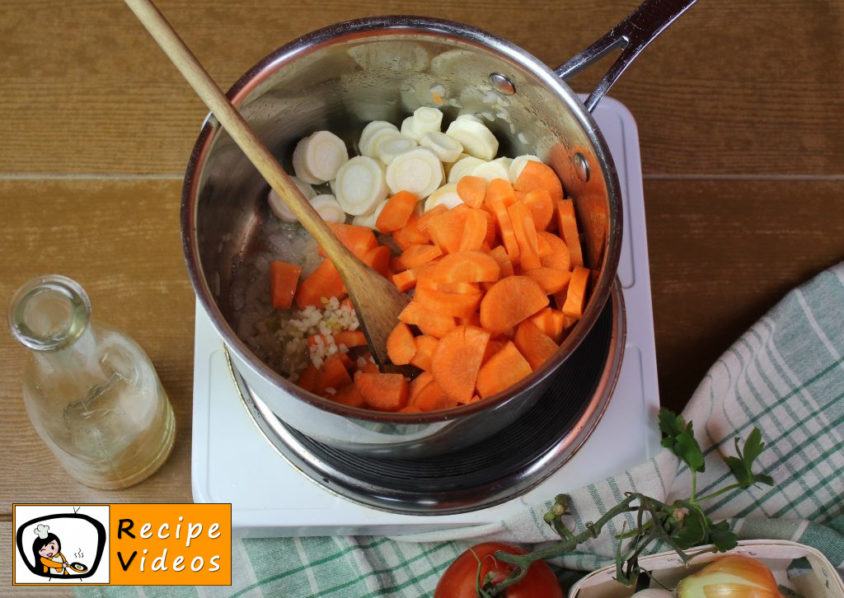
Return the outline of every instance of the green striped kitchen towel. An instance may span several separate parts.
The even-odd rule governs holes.
[[[717,455],[733,455],[733,439],[759,427],[767,447],[757,463],[774,477],[775,484],[722,495],[707,506],[713,519],[729,518],[742,538],[792,539],[818,548],[839,568],[844,564],[844,372],[844,262],[795,289],[739,339],[711,368],[684,410],[686,419],[694,422],[697,438],[707,455],[706,471],[698,476],[698,496],[721,485],[731,474]],[[398,537],[327,537],[242,540],[233,545],[233,585],[225,588],[86,588],[78,591],[81,596],[257,596],[359,598],[380,596],[413,597],[430,595],[444,569],[467,545],[492,539],[535,544],[558,539],[541,518],[553,497],[547,503],[527,510],[518,517],[492,525]],[[689,494],[690,472],[665,450],[652,459],[620,475],[572,492],[574,522],[579,528],[622,499],[625,492],[635,490],[669,501]],[[591,570],[612,561],[615,546],[608,532],[555,562],[570,569]],[[608,531],[617,532],[622,528],[620,519]]]

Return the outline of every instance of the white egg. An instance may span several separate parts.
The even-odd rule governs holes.
[[[634,594],[632,598],[673,598],[672,592],[663,589],[655,588],[651,588],[647,589],[641,590]]]

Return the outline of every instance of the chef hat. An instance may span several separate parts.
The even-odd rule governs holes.
[[[48,535],[49,531],[49,526],[44,524],[40,524],[36,526],[35,531],[39,538],[46,539]]]

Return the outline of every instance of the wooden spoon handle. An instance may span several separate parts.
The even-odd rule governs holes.
[[[218,120],[223,127],[265,179],[284,201],[303,226],[327,253],[343,276],[349,268],[358,259],[345,248],[312,206],[304,197],[271,153],[205,70],[194,55],[153,3],[148,0],[123,0]]]

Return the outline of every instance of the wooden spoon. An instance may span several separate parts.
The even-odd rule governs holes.
[[[260,140],[160,12],[149,0],[125,0],[125,2],[251,162],[282,199],[304,227],[319,244],[337,268],[356,310],[373,356],[381,367],[387,363],[386,339],[397,322],[398,315],[409,301],[408,297],[397,289],[394,284],[362,262],[343,245],[291,180],[268,149]]]

